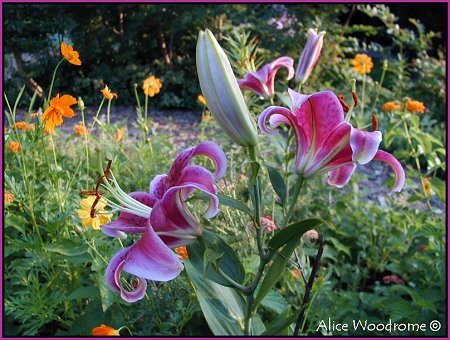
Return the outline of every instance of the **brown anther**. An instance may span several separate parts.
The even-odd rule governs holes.
[[[356,92],[351,92],[354,104],[355,109],[356,108],[358,104],[358,94],[357,96]]]
[[[97,195],[98,193],[97,191],[91,190],[84,190],[80,191],[80,194],[83,195]]]
[[[100,200],[102,196],[101,194],[98,194],[95,199],[91,207],[90,213],[90,217],[93,218],[95,217],[95,208],[97,204]]]
[[[373,131],[376,131],[378,127],[378,120],[375,114],[372,114],[372,125]]]
[[[108,180],[109,180],[109,176],[112,163],[112,160],[108,159],[106,159],[108,162],[106,168],[104,172],[104,177]]]
[[[350,110],[350,106],[345,102],[344,97],[344,96],[340,94],[340,95],[337,96],[339,100],[341,105],[342,105],[344,112],[348,112]]]
[[[95,189],[96,194],[98,194],[98,190],[102,182],[102,180],[105,176],[103,174],[102,177],[101,175],[97,181]]]

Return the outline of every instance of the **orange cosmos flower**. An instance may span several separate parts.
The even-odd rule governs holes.
[[[428,178],[424,178],[422,179],[422,183],[426,196],[430,196],[431,192],[431,184],[429,180],[429,176]]]
[[[78,124],[73,127],[73,131],[80,135],[86,135],[90,132],[88,130],[85,126]]]
[[[197,99],[202,105],[207,106],[206,100],[203,95],[199,94],[197,98]]]
[[[424,112],[426,108],[423,102],[412,100],[408,100],[406,103],[406,109],[412,112],[417,112],[424,113]]]
[[[15,153],[19,152],[21,148],[21,144],[18,142],[14,141],[7,143],[7,147],[14,153]]]
[[[115,93],[111,92],[107,85],[105,85],[105,88],[99,91],[103,93],[103,95],[105,99],[110,100],[114,97],[117,98],[119,98],[118,97],[117,93]]]
[[[159,93],[162,86],[160,79],[153,76],[149,76],[151,77],[146,78],[143,83],[142,88],[146,96],[152,97]]]
[[[174,249],[176,254],[183,260],[188,259],[188,253],[186,247],[187,246],[181,246]]]
[[[298,268],[292,268],[290,272],[292,276],[296,279],[300,277],[301,275],[301,273]]]
[[[61,53],[66,60],[70,63],[79,66],[81,65],[81,61],[79,58],[79,53],[73,49],[72,45],[68,45],[64,42],[62,42],[60,47],[61,49]]]
[[[115,141],[120,141],[122,139],[125,132],[125,128],[118,128],[115,135]]]
[[[391,102],[393,101],[384,103],[382,109],[386,111],[396,111],[400,109],[401,107],[401,105],[396,102]]]
[[[23,121],[20,121],[15,123],[15,128],[18,129],[26,131],[27,129],[28,124],[27,123]]]
[[[352,64],[355,71],[361,74],[368,74],[370,73],[372,68],[373,68],[373,63],[371,57],[365,54],[357,54],[352,61]]]
[[[91,334],[94,336],[120,336],[119,331],[109,326],[103,325],[105,324],[101,324],[100,326],[93,328]]]
[[[14,201],[13,196],[14,198],[14,194],[8,192],[4,192],[4,202],[7,203],[13,203]]]
[[[64,95],[60,98],[58,93],[50,102],[49,106],[42,116],[41,121],[45,121],[45,128],[46,132],[51,134],[55,131],[55,126],[60,126],[63,122],[62,116],[63,117],[71,118],[75,116],[75,111],[69,107],[77,103],[77,100],[73,97],[69,95]]]

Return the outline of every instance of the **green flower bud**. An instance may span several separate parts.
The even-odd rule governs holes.
[[[199,31],[196,53],[197,71],[203,96],[205,97],[208,107],[219,124],[222,128],[234,142],[242,146],[256,146],[258,143],[256,124],[254,120],[251,116],[228,59],[225,53],[218,43],[211,31]]]

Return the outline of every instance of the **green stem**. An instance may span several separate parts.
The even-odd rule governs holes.
[[[363,85],[362,90],[361,105],[360,103],[361,109],[361,117],[365,116],[364,115],[365,101],[365,93],[366,81],[367,77],[366,73],[364,73],[363,78]]]
[[[383,67],[383,69],[381,77],[379,83],[377,87],[377,90],[376,95],[371,108],[370,113],[374,113],[373,112],[376,106],[376,104],[378,100],[382,85],[384,81],[385,76],[387,69],[387,67]]]
[[[402,115],[402,120],[405,132],[409,146],[411,149],[417,170],[419,179],[421,183],[421,185],[426,201],[428,209],[430,213],[430,215],[434,220],[434,213],[433,215],[431,204],[425,187],[421,170],[420,162],[418,157],[418,153],[416,149],[413,144],[412,140],[406,120],[404,119],[404,115]]]
[[[59,61],[59,62],[56,66],[53,73],[52,79],[50,85],[49,91],[47,99],[47,106],[50,101],[52,92],[55,79],[57,71],[59,67],[65,59],[64,58]],[[47,107],[43,108],[46,109],[46,108]]]
[[[299,194],[303,185],[304,179],[299,173],[295,185],[293,195],[290,204],[289,209],[284,222],[284,226],[286,226],[291,218],[296,205]]]
[[[104,97],[103,97],[101,102],[99,106],[97,111],[90,128],[89,130],[91,131],[93,128],[95,124],[95,123],[98,119],[99,114],[104,103],[105,99]]]
[[[110,121],[110,110],[111,106],[112,98],[108,100],[107,113],[107,122],[109,125]]]
[[[81,110],[82,122],[83,126],[87,133],[84,136],[85,140],[85,144],[86,162],[86,176],[87,174],[86,183],[86,187],[88,186],[89,170],[89,147],[88,149],[89,141],[89,131],[88,131],[86,126],[85,119],[84,110]]]
[[[57,199],[59,203],[59,207],[61,212],[63,211],[64,206],[64,202],[62,201],[61,194],[58,177],[56,177],[55,180],[56,191]],[[52,148],[53,156],[54,163],[55,169],[54,173],[56,173],[58,169],[58,166],[56,152],[55,144],[54,143],[52,134],[50,134],[50,140]]]

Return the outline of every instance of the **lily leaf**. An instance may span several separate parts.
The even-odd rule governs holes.
[[[200,272],[196,269],[190,260],[184,263],[186,272],[194,285],[195,286],[201,309],[210,328],[214,335],[229,336],[239,336],[243,335],[245,312],[245,303],[244,299],[236,290],[216,283],[203,277]],[[266,330],[265,329],[258,315],[252,318],[252,334],[259,335]]]
[[[300,239],[305,232],[312,229],[317,228],[319,225],[324,224],[329,225],[330,229],[335,230],[334,226],[329,222],[321,219],[314,218],[310,219],[306,219],[289,225],[281,230],[276,234],[272,238],[269,242],[269,247],[274,249],[278,249],[289,242],[294,239]]]
[[[287,328],[298,318],[299,311],[294,312],[293,314],[289,315],[290,307],[288,307],[273,321],[269,324],[265,332],[260,335],[266,336],[281,335],[288,335]]]
[[[229,196],[228,196],[221,194],[216,194],[219,199],[219,203],[225,205],[229,207],[243,212],[247,214],[252,217],[253,215],[252,211],[244,204],[237,200]]]
[[[217,265],[221,270],[226,275],[236,282],[242,283],[244,279],[245,273],[244,269],[235,251],[221,238],[216,234],[208,230],[204,230],[203,236],[193,243],[187,246],[189,259],[194,268],[205,277],[219,284],[231,287],[231,284],[213,267],[215,266],[208,265],[217,260]],[[218,253],[222,256],[217,256]]]
[[[269,166],[267,166],[270,181],[274,190],[280,199],[281,200],[281,204],[284,206],[286,202],[286,186],[283,178],[279,172],[274,168]]]

